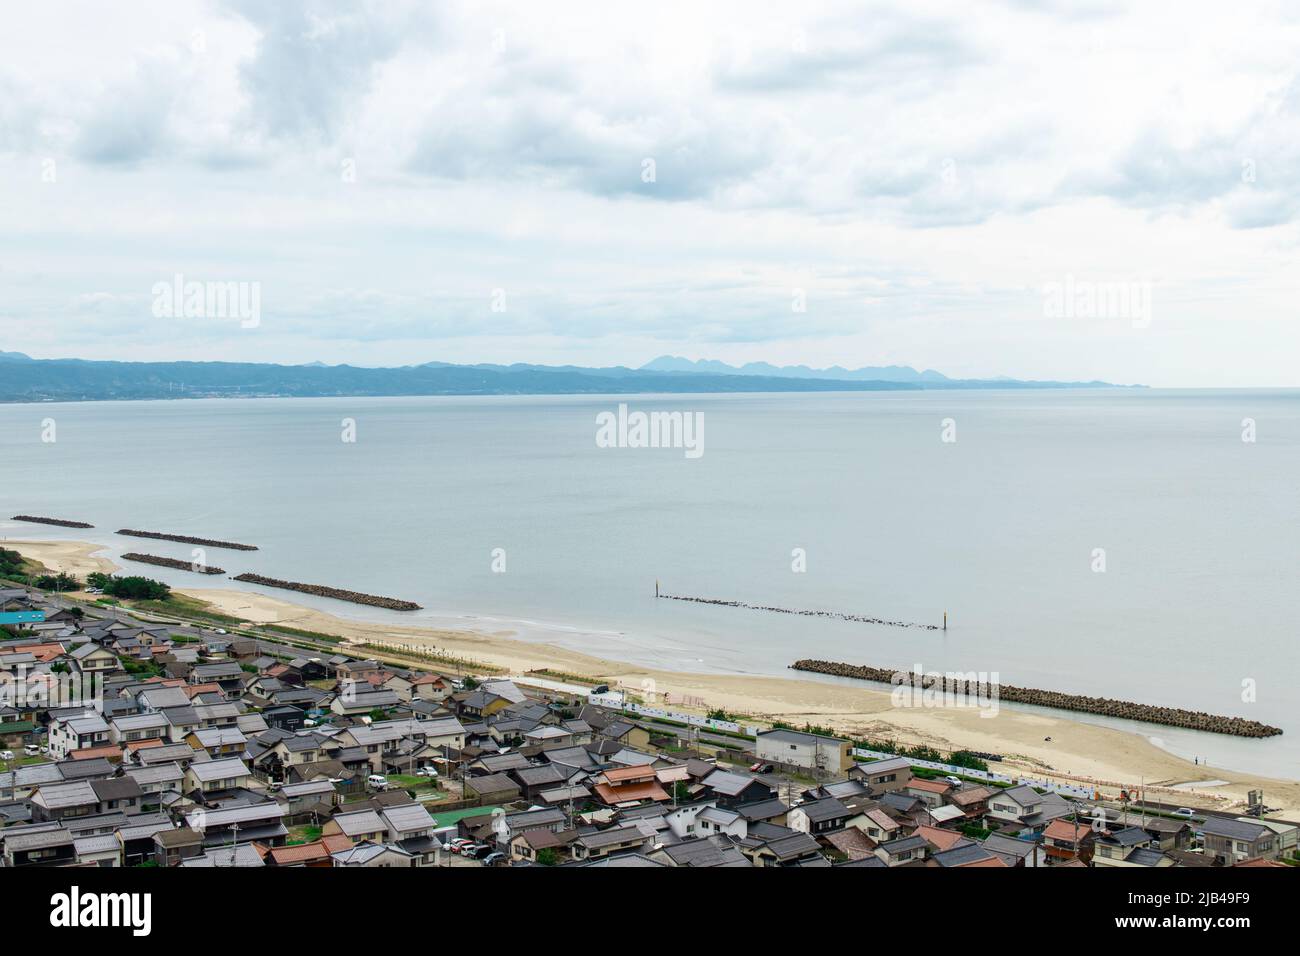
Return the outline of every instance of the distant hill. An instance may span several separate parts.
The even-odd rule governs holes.
[[[775,366],[765,362],[755,362],[736,367],[714,360],[693,360],[672,356],[661,356],[641,366],[641,370],[738,375],[753,375],[813,379],[828,379],[840,381],[874,381],[942,383],[952,381],[946,376],[934,370],[919,371],[909,366],[865,367],[851,370],[836,366],[824,369],[814,369],[807,366]]]
[[[722,374],[708,370],[665,370],[649,368],[512,365],[456,365],[438,362],[395,368],[365,368],[316,362],[305,365],[214,362],[116,362],[69,359],[38,360],[16,353],[3,353],[4,371],[0,375],[0,402],[25,402],[167,399],[210,397],[282,397],[557,394],[704,393],[723,392],[809,392],[928,389],[933,388],[1029,388],[1062,387],[1067,383],[984,382],[951,380],[936,373],[910,371],[917,379],[905,381],[902,370],[891,370],[895,378],[838,378],[824,374],[834,370],[810,370],[806,377],[773,367],[769,374],[733,369]],[[862,369],[848,374],[863,375],[872,370]],[[1096,387],[1107,383],[1072,383]]]

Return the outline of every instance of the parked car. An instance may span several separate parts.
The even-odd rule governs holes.
[[[492,852],[494,848],[489,844],[474,844],[462,850],[462,855],[475,859],[482,859]]]
[[[24,754],[29,757],[40,755],[44,748],[41,748],[36,745],[26,745],[24,748]]]
[[[0,751],[0,760],[9,761],[15,759],[15,753],[11,750]]]
[[[462,838],[458,838],[451,841],[447,848],[453,853],[460,854],[465,848],[473,846],[474,841]]]
[[[505,854],[499,851],[494,851],[483,857],[482,862],[483,866],[493,866],[505,860]]]
[[[433,778],[438,777],[438,772],[431,766],[425,766],[418,769],[416,775]]]
[[[372,788],[378,790],[385,790],[388,786],[388,781],[386,776],[379,774],[372,774],[367,777],[367,784]]]
[[[769,763],[762,763],[760,762],[752,764],[749,768],[750,772],[757,773],[772,773],[774,770],[774,766]]]
[[[947,775],[942,778],[945,782],[953,784],[955,786],[961,786],[963,782],[960,778],[954,775]]]
[[[1183,807],[1178,809],[1173,812],[1173,815],[1181,817],[1190,818],[1195,814],[1192,809]]]

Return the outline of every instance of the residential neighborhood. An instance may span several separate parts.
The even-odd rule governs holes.
[[[386,661],[187,625],[153,623],[51,601],[37,591],[14,587],[0,593],[5,610],[43,613],[43,620],[7,627],[0,651],[0,867],[679,867],[1058,868],[1284,867],[1296,858],[1298,827],[1287,821],[1085,797],[954,766],[944,770],[906,756],[863,752],[851,742],[811,728],[753,727],[636,707],[604,687],[567,685],[542,675],[476,676],[402,667]],[[59,682],[95,687],[85,699],[68,700]]]

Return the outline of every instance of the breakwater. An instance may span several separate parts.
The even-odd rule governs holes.
[[[131,552],[122,554],[121,558],[125,560],[205,574],[214,575],[226,574],[224,569],[205,565],[200,565],[171,558]]]
[[[276,588],[292,590],[313,595],[360,604],[395,610],[419,610],[421,606],[413,602],[325,586],[286,581],[251,573],[244,573],[234,577],[233,580]]]
[[[823,610],[806,610],[757,605],[739,601],[657,593],[655,598],[662,599],[793,615],[823,618],[904,628],[911,628],[927,630],[941,630],[939,625],[885,619],[870,616]]]
[[[226,549],[246,551],[254,551],[258,550],[257,546],[219,540],[182,535],[145,531],[133,529],[119,529],[116,533],[121,535],[171,541],[182,543]]]
[[[73,528],[91,528],[95,526],[89,523],[46,517],[26,515],[14,515],[11,520],[45,524],[50,525]]]
[[[1223,716],[1204,712],[1111,699],[1084,696],[998,683],[995,687],[997,698],[1008,702],[1028,704],[1208,732],[1251,738],[1268,737],[1283,734],[1283,729],[1243,718]],[[936,686],[952,688],[954,675],[919,674],[913,671],[900,670],[817,660],[803,659],[790,665],[791,669],[858,679],[897,686],[909,686],[923,689]],[[987,686],[980,693],[989,693]]]

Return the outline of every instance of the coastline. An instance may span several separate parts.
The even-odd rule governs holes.
[[[697,711],[718,708],[767,720],[820,724],[856,736],[933,746],[940,750],[967,749],[1004,754],[1007,760],[990,768],[1011,775],[1022,774],[1096,784],[1108,793],[1144,782],[1150,798],[1183,805],[1244,812],[1247,790],[1264,789],[1268,805],[1287,811],[1300,810],[1300,783],[1193,764],[1158,747],[1139,734],[1058,716],[1003,707],[994,717],[984,717],[974,708],[897,708],[887,689],[796,678],[674,672],[643,667],[578,652],[543,641],[524,641],[508,630],[487,633],[370,622],[345,618],[266,595],[219,588],[181,587],[176,592],[211,603],[214,610],[253,623],[270,623],[334,634],[352,642],[385,641],[419,645],[516,673],[545,669],[597,679],[639,695],[646,686],[673,696],[673,709]],[[119,570],[113,561],[97,555],[105,546],[79,541],[13,540],[4,543],[55,570],[79,575]],[[696,706],[676,703],[681,699],[690,699]]]

